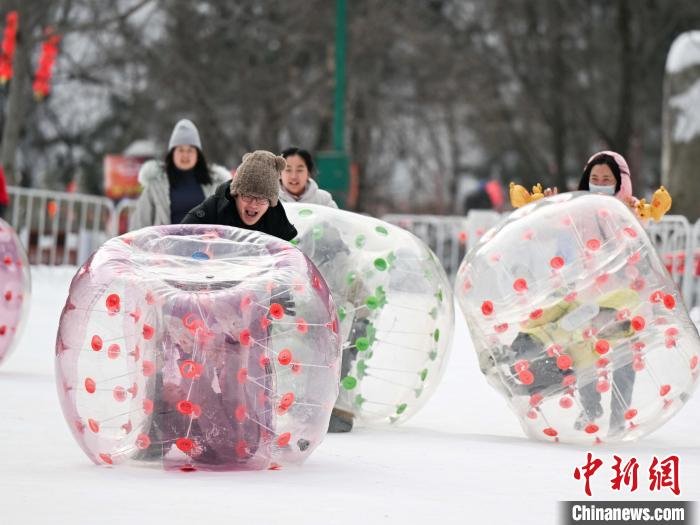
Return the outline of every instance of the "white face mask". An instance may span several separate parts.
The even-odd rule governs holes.
[[[601,186],[589,183],[589,189],[591,192],[598,193],[611,196],[615,196],[615,186],[613,185],[605,186]]]

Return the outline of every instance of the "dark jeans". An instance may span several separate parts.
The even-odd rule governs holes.
[[[610,410],[610,429],[612,430],[624,427],[624,415],[631,401],[635,379],[635,373],[631,363],[627,364],[614,370],[612,378],[612,396]],[[601,395],[596,388],[598,382],[592,381],[578,388],[585,414],[590,421],[602,416]]]
[[[223,318],[208,315],[201,337],[194,335],[176,342],[170,335],[165,333],[156,358],[158,373],[155,378],[155,405],[149,433],[151,448],[142,454],[143,459],[163,458],[179,439],[189,440],[195,447],[190,455],[194,465],[207,465],[208,469],[257,468],[269,459],[273,429],[273,408],[270,396],[274,386],[272,365],[261,361],[261,347],[270,335],[257,321],[267,311],[252,304],[245,313],[236,310],[243,296],[232,294],[224,299],[230,310],[222,308]],[[196,319],[186,312],[197,312],[197,297],[190,302],[184,299],[181,304],[165,303],[163,314],[174,321],[171,326],[181,326]],[[239,341],[224,332],[223,325],[229,326],[235,317],[248,329],[255,344]],[[175,460],[173,466],[177,467],[181,460]],[[201,368],[195,371],[194,362]],[[194,406],[198,413],[190,411]]]

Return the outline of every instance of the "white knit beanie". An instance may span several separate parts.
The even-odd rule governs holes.
[[[200,137],[197,129],[193,122],[187,119],[181,119],[175,126],[171,135],[168,146],[168,152],[177,146],[187,145],[196,146],[201,152],[202,148]]]

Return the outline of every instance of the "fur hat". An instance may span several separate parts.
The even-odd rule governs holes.
[[[231,195],[249,195],[268,199],[273,207],[277,205],[278,201],[280,175],[286,164],[285,159],[268,151],[258,150],[251,153],[246,153],[243,157],[243,162],[237,169],[231,185]]]
[[[201,152],[202,148],[200,137],[197,129],[193,122],[187,119],[181,119],[175,126],[171,135],[168,146],[168,152],[177,146],[189,145],[197,147]]]

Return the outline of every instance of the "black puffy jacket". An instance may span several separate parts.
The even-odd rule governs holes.
[[[281,202],[274,207],[270,207],[254,225],[246,225],[241,219],[238,213],[234,199],[230,194],[230,181],[226,181],[217,187],[216,192],[187,213],[181,224],[210,224],[231,226],[266,233],[287,241],[292,240],[297,234],[296,228],[289,222]]]

